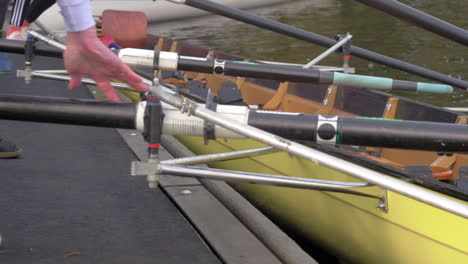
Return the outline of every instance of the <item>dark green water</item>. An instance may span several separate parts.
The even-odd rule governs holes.
[[[331,38],[338,34],[349,32],[353,35],[352,43],[363,48],[462,79],[468,79],[468,48],[385,14],[352,0],[310,0],[299,1],[248,11],[262,16]],[[248,25],[217,16],[212,16],[160,25],[152,29],[153,33],[162,35],[249,58],[300,63],[305,63],[326,49],[303,41],[297,40]],[[462,28],[468,28],[468,1],[464,0],[404,0],[403,2]],[[388,77],[405,80],[424,81],[429,80],[353,57],[351,64],[361,74]],[[431,95],[407,93],[397,93],[400,95],[442,106],[468,106],[468,93],[458,89],[453,95]],[[318,64],[325,65],[341,65],[341,56],[333,55]]]

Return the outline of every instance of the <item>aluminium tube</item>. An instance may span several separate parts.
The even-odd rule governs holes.
[[[67,50],[66,49],[66,45],[65,45],[50,38],[46,37],[42,35],[37,32],[30,30],[28,30],[28,33],[34,37],[35,37],[43,41],[47,44],[63,51]]]
[[[209,163],[230,160],[237,159],[254,157],[254,156],[267,154],[278,151],[272,147],[268,146],[254,149],[250,149],[235,151],[224,153],[220,153],[204,155],[193,157],[188,157],[169,160],[160,162],[161,164],[172,165],[196,165]]]
[[[215,2],[206,0],[175,0],[174,3],[182,3],[189,6],[227,17],[275,32],[294,38],[302,40],[322,46],[326,47],[330,47],[337,43],[335,40],[285,24],[252,14],[235,8],[227,7]],[[459,80],[450,76],[392,58],[355,46],[351,46],[351,54],[358,57],[372,61],[397,69],[423,77],[464,89],[468,89],[468,82],[463,80]]]
[[[164,92],[162,86],[151,86],[150,91],[160,97],[161,100],[176,107],[181,108],[197,116],[245,136],[275,147],[279,149],[338,171],[347,174],[383,188],[417,200],[424,203],[465,218],[468,218],[468,206],[462,203],[445,197],[403,181],[394,178],[384,174],[361,166],[294,142],[253,127],[244,124],[202,107],[199,107],[195,104],[189,105],[179,97]]]
[[[336,192],[352,194],[380,199],[380,197],[353,190],[355,188],[370,187],[370,184],[358,182],[345,182],[329,181],[314,179],[285,176],[263,174],[246,172],[232,171],[218,169],[202,168],[191,166],[181,166],[162,164],[160,164],[160,174],[188,177],[202,178],[216,180],[243,183],[251,183],[285,187],[294,188],[315,190]]]
[[[301,247],[255,207],[229,185],[223,181],[208,180],[200,178],[198,179],[205,188],[212,194],[261,241],[274,255],[284,263],[293,264],[318,264],[315,260],[304,251]],[[179,158],[187,157],[190,158],[195,158],[193,153],[189,150],[173,136],[162,135],[162,143],[166,150],[173,156]]]

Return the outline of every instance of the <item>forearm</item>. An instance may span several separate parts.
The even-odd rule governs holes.
[[[91,77],[102,91],[106,97],[113,101],[119,101],[119,97],[109,82],[109,80],[116,79],[120,80],[141,91],[145,92],[149,89],[142,81],[141,77],[136,74],[113,53],[97,38],[94,20],[93,21],[89,0],[58,0],[63,15],[67,26],[67,48],[64,53],[64,58],[65,66],[71,77],[69,84],[70,89],[77,88],[81,83],[81,79],[83,75]]]
[[[95,24],[92,14],[90,2],[89,0],[58,0],[57,2],[60,7],[62,11],[67,29],[68,32],[80,32],[88,29],[94,26]]]

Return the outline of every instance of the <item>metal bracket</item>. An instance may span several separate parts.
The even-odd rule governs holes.
[[[149,188],[153,189],[157,187],[159,182],[161,171],[161,166],[159,160],[160,159],[150,159],[146,162],[138,161],[133,161],[131,164],[131,176],[146,176]]]
[[[223,60],[214,60],[213,74],[220,75],[224,75],[225,61]]]
[[[377,207],[379,209],[383,212],[386,213],[388,213],[389,208],[388,203],[387,191],[386,189],[382,189],[382,196]]]
[[[348,43],[352,37],[349,33],[339,40],[338,38],[338,42],[321,54],[312,60],[304,66],[302,67],[305,68],[309,68],[311,67],[320,61],[325,58],[329,55],[343,46],[347,43]]]
[[[333,116],[329,117],[321,115],[320,114],[317,123],[317,131],[319,131],[320,127],[324,125],[328,125],[332,127],[333,127],[335,133],[333,137],[331,138],[322,138],[318,132],[317,133],[316,138],[316,142],[322,144],[336,144],[336,135],[338,127],[338,116]]]
[[[209,140],[212,140],[216,139],[215,130],[215,124],[209,121],[205,120],[204,121],[204,142],[206,146],[209,142]],[[210,110],[216,112],[217,106],[216,100],[217,98],[211,94],[211,90],[209,87],[206,99],[205,107]]]
[[[133,161],[131,164],[131,176],[145,176],[151,174],[158,174],[160,170],[160,169],[156,163],[152,163],[139,161]]]
[[[188,116],[190,116],[194,114],[195,113],[196,105],[187,99],[184,99],[181,106],[180,111],[183,113],[187,113]]]
[[[337,40],[341,41],[345,41],[342,46],[341,49],[343,56],[343,72],[348,74],[351,73],[355,73],[355,69],[350,67],[349,66],[349,61],[351,57],[351,37],[352,37],[349,33],[345,33],[347,34],[337,36]]]
[[[32,67],[28,66],[26,66],[24,70],[17,70],[16,75],[17,77],[24,78],[26,84],[30,84],[32,81]]]

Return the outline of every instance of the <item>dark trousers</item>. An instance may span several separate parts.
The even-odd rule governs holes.
[[[0,30],[2,29],[6,16],[8,8],[10,1],[11,0],[0,0]]]
[[[11,19],[9,24],[16,26],[21,26],[25,20],[31,23],[35,21],[42,13],[54,4],[57,0],[33,0],[35,1],[27,0],[15,0]]]

